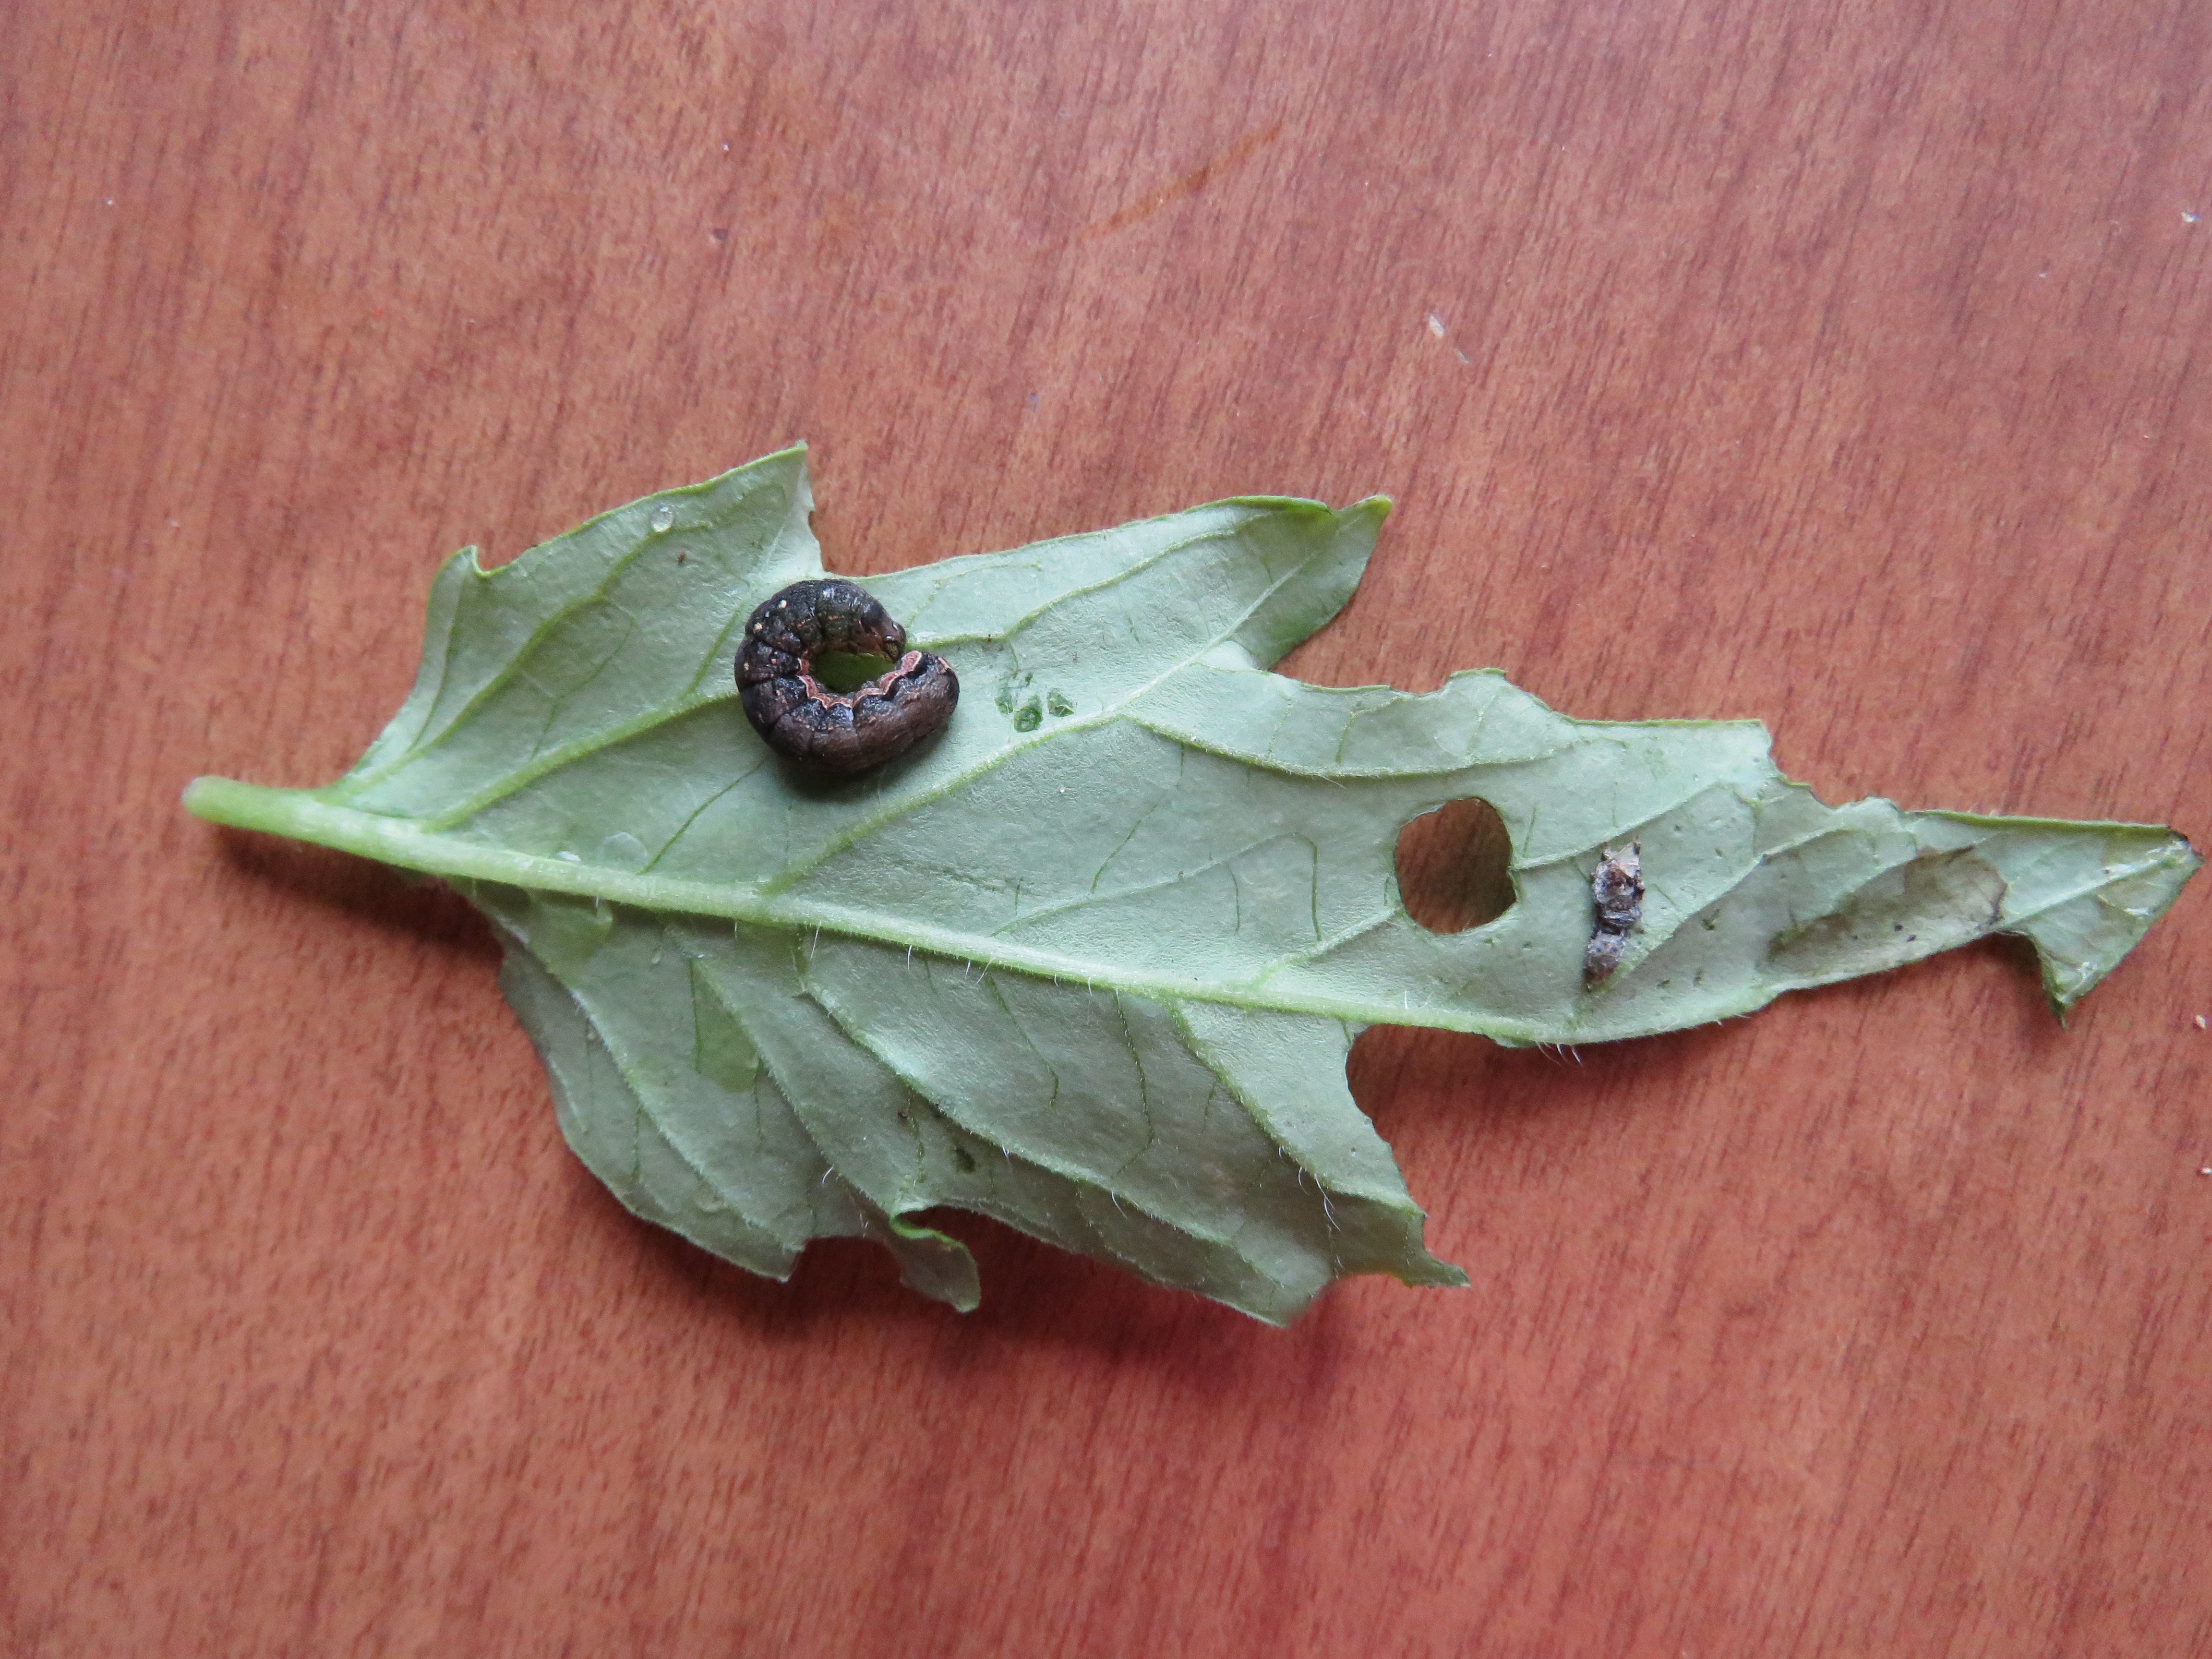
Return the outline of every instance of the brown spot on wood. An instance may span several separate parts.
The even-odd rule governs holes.
[[[1246,136],[1196,168],[1158,188],[1079,233],[1079,240],[1127,228],[1174,202],[1195,195],[1218,176],[1237,165],[1281,135],[1282,123],[1277,122]]]

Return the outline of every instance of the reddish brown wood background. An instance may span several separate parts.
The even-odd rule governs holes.
[[[1764,717],[1790,769],[1834,798],[2212,825],[2212,16],[2197,0],[1120,3],[40,5],[0,7],[0,456],[3,456],[7,1089],[0,1103],[0,1636],[16,1654],[2190,1655],[2212,1642],[2212,985],[2208,878],[2062,1034],[2013,952],[1980,948],[1706,1031],[1564,1057],[1391,1030],[1362,1039],[1353,1077],[1472,1292],[1354,1284],[1285,1334],[975,1224],[988,1302],[965,1319],[908,1297],[865,1247],[817,1247],[789,1286],[756,1282],[629,1219],[563,1150],[532,1052],[499,1000],[487,935],[457,902],[343,859],[210,830],[175,806],[194,773],[319,782],[365,745],[411,678],[428,575],[465,541],[502,558],[602,507],[809,437],[832,566],[862,574],[1261,489],[1399,501],[1367,587],[1292,668],[1316,680],[1434,686],[1452,666],[1494,663],[1571,713]]]

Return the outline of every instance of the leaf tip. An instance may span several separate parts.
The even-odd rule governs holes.
[[[2007,931],[2024,935],[2035,948],[2044,990],[2055,1018],[2064,1027],[2070,1012],[2117,967],[2171,906],[2205,861],[2203,854],[2180,833],[2159,826],[2099,825],[2137,840],[2147,833],[2160,842],[2145,854],[2118,866],[2106,865],[2107,886]],[[2087,908],[2087,917],[2068,914]]]
[[[897,1261],[902,1282],[910,1290],[963,1314],[974,1312],[981,1304],[980,1274],[971,1253],[960,1242],[940,1231],[911,1221],[904,1212],[884,1216],[888,1235],[881,1237]]]
[[[1415,1288],[1449,1290],[1471,1289],[1472,1281],[1466,1271],[1456,1265],[1425,1253],[1423,1260],[1413,1267],[1397,1274],[1402,1283]]]

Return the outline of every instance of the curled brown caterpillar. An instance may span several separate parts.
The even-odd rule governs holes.
[[[776,752],[827,774],[847,777],[892,759],[945,725],[959,696],[957,676],[942,657],[906,648],[904,630],[873,597],[852,581],[834,578],[799,581],[780,591],[757,608],[745,625],[735,668],[741,706],[753,726]],[[818,681],[813,672],[817,657],[831,652],[889,658],[896,665],[848,693],[836,694]]]

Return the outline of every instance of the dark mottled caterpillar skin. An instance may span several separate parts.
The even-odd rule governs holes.
[[[835,578],[793,583],[762,604],[747,622],[735,665],[741,705],[753,726],[776,752],[830,775],[851,776],[890,760],[944,726],[957,704],[958,684],[951,667],[937,654],[906,649],[904,631],[874,598],[854,582]],[[896,666],[848,695],[840,696],[817,682],[811,671],[817,653],[872,653],[892,659]]]

